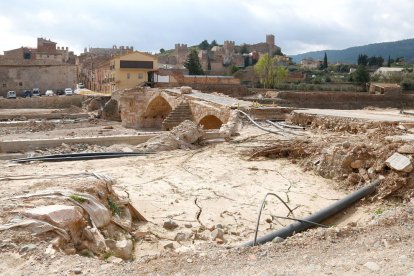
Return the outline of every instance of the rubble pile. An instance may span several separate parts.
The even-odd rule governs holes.
[[[46,121],[47,120],[40,121],[30,120],[25,126],[26,129],[27,127],[27,131],[32,132],[36,132],[49,131],[55,129],[56,125],[54,123]]]
[[[150,139],[146,142],[137,146],[136,149],[137,151],[148,152],[152,152],[165,151],[177,149],[193,148],[193,144],[195,143],[203,136],[204,132],[201,127],[192,121],[186,120],[177,126],[173,128],[170,132],[164,133]]]
[[[291,123],[309,128],[317,132],[322,131],[330,131],[344,133],[345,135],[316,139],[299,139],[287,141],[277,141],[271,146],[248,151],[250,158],[266,157],[271,158],[288,158],[294,163],[299,163],[305,170],[312,170],[323,177],[336,180],[343,185],[354,187],[359,187],[380,178],[384,178],[375,198],[382,199],[391,196],[408,200],[414,196],[414,183],[412,175],[413,168],[414,144],[387,140],[387,136],[411,132],[403,123],[387,122],[369,122],[347,118],[317,116],[308,114],[294,113],[290,119]]]
[[[26,193],[6,199],[2,205],[3,213],[2,217],[3,224],[0,225],[0,236],[2,240],[10,239],[15,244],[40,241],[47,244],[46,254],[54,255],[57,251],[69,254],[77,253],[88,256],[96,256],[100,258],[110,255],[126,260],[132,257],[135,240],[131,234],[136,227],[137,222],[146,220],[130,203],[128,199],[119,197],[112,189],[113,180],[105,176],[96,174],[89,174],[96,179],[90,179],[77,182],[55,184],[49,185],[47,189],[41,189],[31,193]],[[19,240],[22,235],[26,235],[25,239]]]

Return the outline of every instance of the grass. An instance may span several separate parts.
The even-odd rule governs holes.
[[[108,198],[108,204],[110,209],[114,215],[116,215],[120,216],[122,212],[121,206],[120,208],[119,205],[110,198]]]
[[[384,210],[380,208],[378,208],[374,211],[375,215],[379,215],[383,214]]]
[[[103,257],[104,260],[108,260],[112,255],[113,257],[113,253],[110,251],[106,252],[105,252],[102,257]]]
[[[74,200],[79,203],[83,203],[88,200],[78,195],[74,194],[73,194],[69,196],[71,197],[70,198]]]

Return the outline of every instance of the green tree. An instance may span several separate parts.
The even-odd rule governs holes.
[[[203,40],[198,46],[199,49],[202,50],[208,50],[210,47],[210,45],[207,40]]]
[[[360,65],[367,66],[368,64],[368,56],[364,54],[365,55],[360,54],[358,57],[358,59],[357,64]]]
[[[387,67],[391,67],[391,59],[389,54],[387,65]]]
[[[328,61],[326,51],[324,55],[323,65],[323,69],[327,69],[328,67]]]
[[[370,78],[369,73],[364,65],[358,65],[358,66],[355,72],[353,73],[352,80],[357,83],[366,83],[370,81]]]
[[[238,71],[239,69],[240,71],[240,68],[234,65],[231,65],[230,68],[230,72],[232,75]]]
[[[260,81],[264,88],[274,88],[278,84],[285,81],[289,71],[285,68],[276,66],[276,58],[271,58],[268,54],[264,54],[257,62],[254,67],[255,72],[259,75]]]
[[[161,48],[160,51],[161,54],[165,53],[165,49],[163,48]]]
[[[210,49],[214,47],[214,46],[218,46],[218,42],[217,44],[216,40],[213,40],[210,44]]]
[[[194,49],[188,54],[186,62],[184,63],[184,67],[188,69],[190,75],[200,75],[204,74],[204,72],[200,63],[198,56],[198,52]]]
[[[249,53],[249,50],[246,44],[243,44],[240,49],[240,53],[242,54],[246,54]]]

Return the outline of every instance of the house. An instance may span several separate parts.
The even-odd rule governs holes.
[[[308,59],[302,59],[300,64],[302,68],[315,69],[319,69],[322,64],[322,61],[318,60]]]
[[[95,82],[98,82],[97,86],[101,92],[111,93],[118,90],[133,88],[141,84],[154,81],[154,72],[158,70],[157,58],[150,54],[136,51],[125,54],[112,57],[108,62],[103,62],[102,65],[95,69]]]
[[[395,74],[402,74],[402,73],[404,70],[404,68],[392,67],[379,67],[374,73],[374,75],[378,75],[389,76]]]

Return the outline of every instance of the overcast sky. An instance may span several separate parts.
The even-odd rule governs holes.
[[[0,52],[24,46],[36,47],[36,37],[45,37],[57,42],[59,46],[67,46],[76,53],[83,52],[84,47],[111,47],[115,45],[133,46],[136,50],[158,52],[160,48],[171,49],[175,43],[197,44],[206,38],[210,43],[214,38],[220,45],[225,40],[233,40],[238,44],[264,42],[266,34],[275,34],[277,44],[285,54],[294,54],[323,49],[339,49],[385,41],[392,41],[414,37],[414,0],[211,0],[207,1],[197,0],[56,0],[0,0]]]

